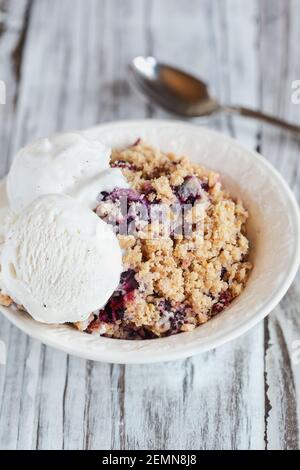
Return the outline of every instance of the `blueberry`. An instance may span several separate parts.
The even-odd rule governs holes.
[[[213,305],[212,310],[212,314],[214,315],[221,312],[223,310],[230,304],[232,300],[232,296],[230,291],[228,289],[225,291],[221,292],[221,294],[220,294],[217,302]]]
[[[194,176],[186,176],[184,181],[181,185],[174,188],[174,191],[177,197],[182,204],[194,204],[197,200],[201,199],[203,192],[202,183],[198,177]]]
[[[138,288],[140,284],[136,281],[135,276],[136,272],[132,269],[128,269],[128,270],[122,273],[121,275],[119,288],[117,289],[120,289],[126,293],[127,293]]]

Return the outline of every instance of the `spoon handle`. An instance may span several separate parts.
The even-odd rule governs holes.
[[[284,129],[300,135],[300,126],[295,125],[283,120],[267,114],[260,112],[260,111],[247,108],[238,106],[226,106],[222,108],[225,112],[234,113],[247,117],[260,120],[267,123]]]

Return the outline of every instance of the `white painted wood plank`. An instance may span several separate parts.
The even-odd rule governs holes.
[[[37,414],[36,419],[37,424],[36,433],[36,439],[35,448],[41,450],[50,449],[61,449],[63,444],[63,400],[66,377],[66,361],[67,357],[64,353],[42,346],[40,357],[40,381],[38,389],[36,407]]]
[[[20,80],[20,73],[19,64],[21,60],[22,44],[26,36],[27,24],[27,13],[29,16],[28,1],[22,0],[6,2],[0,1],[0,79],[6,83],[6,105],[0,105],[0,172],[1,176],[6,173],[15,120],[15,110],[18,100],[18,92]],[[0,448],[16,448],[18,436],[18,422],[20,413],[23,376],[23,365],[29,339],[11,325],[0,315],[0,339],[5,342],[7,349],[7,366],[0,366]]]
[[[264,417],[258,392],[263,372],[263,362],[257,363],[257,356],[261,354],[261,348],[263,343],[262,330],[256,327],[253,332],[215,351],[194,358],[167,364],[160,364],[146,367],[140,366],[127,366],[125,378],[125,415],[126,447],[130,449],[134,448],[149,449],[234,449],[263,448]],[[252,353],[248,355],[244,351],[251,348]],[[132,413],[132,406],[139,412]],[[256,342],[252,341],[255,334]]]
[[[6,86],[6,105],[0,105],[0,140],[1,144],[0,151],[0,177],[6,173],[8,156],[10,151],[10,146],[13,134],[16,104],[18,97],[18,90],[20,75],[19,65],[21,58],[22,42],[26,33],[27,26],[26,23],[26,17],[28,6],[28,0],[13,0],[9,2],[5,2],[1,0],[0,5],[0,80],[4,81]]]
[[[218,59],[216,53],[216,38],[214,32],[214,13],[213,2],[206,0],[189,0],[188,9],[185,0],[174,1],[170,0],[166,0],[162,2],[158,0],[154,0],[148,4],[148,21],[147,25],[148,37],[148,46],[147,51],[149,55],[153,54],[160,61],[174,65],[198,76],[206,82],[210,84],[212,93],[218,94],[219,82],[218,83],[219,75],[216,71],[218,70]],[[179,118],[157,108],[153,108],[153,117],[161,117],[171,119],[177,119]],[[193,120],[203,125],[218,125],[220,119],[218,118],[204,118]]]
[[[40,380],[42,368],[41,367],[41,352],[42,346],[40,342],[32,340],[28,338],[26,345],[26,349],[23,357],[20,358],[20,365],[13,364],[13,367],[23,369],[23,380],[19,392],[21,396],[20,399],[19,420],[17,426],[18,432],[16,445],[17,449],[30,449],[36,447],[38,426],[39,428],[37,408],[40,399],[39,394]]]
[[[86,388],[84,404],[85,406],[85,417],[84,421],[85,431],[83,448],[91,450],[104,449],[111,449],[111,444],[112,429],[118,422],[118,418],[113,412],[112,402],[114,393],[117,393],[116,387],[112,388],[111,369],[112,365],[88,362],[86,368]],[[80,406],[77,399],[76,405]],[[77,431],[73,428],[74,435]],[[65,435],[67,441],[69,436]]]
[[[266,419],[267,427],[267,448],[272,449],[299,449],[300,375],[299,365],[292,362],[293,341],[300,338],[299,304],[300,294],[300,280],[299,275],[282,302],[266,320],[266,365],[267,395],[269,412]],[[300,115],[300,107],[292,104],[291,99],[291,85],[293,80],[297,79],[300,75],[298,43],[300,38],[299,21],[299,2],[266,1],[261,5],[260,18],[261,25],[260,46],[261,76],[261,104],[266,111],[275,113],[299,123]],[[300,202],[299,161],[299,144],[290,136],[264,126],[262,140],[262,153],[276,166],[293,188]]]
[[[1,366],[0,374],[3,375],[3,381],[0,412],[0,449],[15,449],[17,446],[19,417],[21,405],[21,398],[23,379],[23,369],[24,359],[26,352],[27,337],[11,326],[5,331],[9,334],[3,338],[7,346],[7,361],[5,369]]]
[[[257,20],[258,12],[258,2],[241,2],[238,0],[227,0],[224,2],[219,2],[219,7],[214,14],[218,20],[215,29],[218,38],[217,45],[217,50],[221,67],[219,80],[221,84],[219,97],[222,103],[227,104],[240,104],[254,108],[259,106],[258,84],[259,72],[257,39],[259,31]],[[257,145],[257,135],[260,128],[259,122],[250,120],[240,117],[230,117],[226,119],[229,132],[242,143],[252,149],[256,149]],[[222,35],[218,35],[216,31],[223,31]]]

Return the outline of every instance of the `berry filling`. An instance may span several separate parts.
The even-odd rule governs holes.
[[[188,311],[192,310],[185,305],[178,305],[172,306],[171,302],[165,300],[160,302],[159,307],[158,307],[161,314],[161,323],[163,328],[164,323],[167,324],[167,335],[171,335],[179,332],[181,328],[185,322],[187,310]]]
[[[229,305],[233,299],[232,298],[231,292],[228,290],[224,291],[220,294],[220,295],[217,302],[213,305],[212,311],[212,315],[218,314],[219,313]]]
[[[142,202],[143,200],[143,196],[139,193],[136,191],[132,189],[115,188],[113,191],[109,192],[103,191],[100,193],[99,200],[102,201],[110,201],[115,202],[121,199],[125,199],[129,202],[127,203],[138,202]]]
[[[132,170],[133,171],[137,170],[136,166],[129,162],[128,162],[121,160],[116,160],[118,161],[114,161],[111,165],[112,168],[116,168]]]
[[[104,308],[99,311],[98,315],[92,322],[87,329],[91,332],[98,328],[101,322],[106,323],[114,323],[119,320],[122,320],[126,307],[126,303],[134,300],[134,291],[139,288],[139,283],[136,281],[135,276],[136,272],[132,269],[129,269],[121,274],[120,283],[118,287],[104,307]]]
[[[121,291],[124,295],[127,294],[136,289],[138,289],[139,285],[140,284],[136,281],[135,276],[136,272],[132,269],[129,269],[121,274],[120,284],[117,291]]]

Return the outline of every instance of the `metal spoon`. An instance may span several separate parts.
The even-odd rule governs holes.
[[[226,112],[260,120],[296,133],[300,134],[300,127],[292,124],[280,119],[253,109],[237,106],[222,105],[210,96],[207,85],[203,81],[176,68],[157,62],[155,58],[139,56],[133,59],[129,67],[132,81],[137,88],[152,101],[168,111],[184,117],[197,117],[211,115],[220,112]]]

